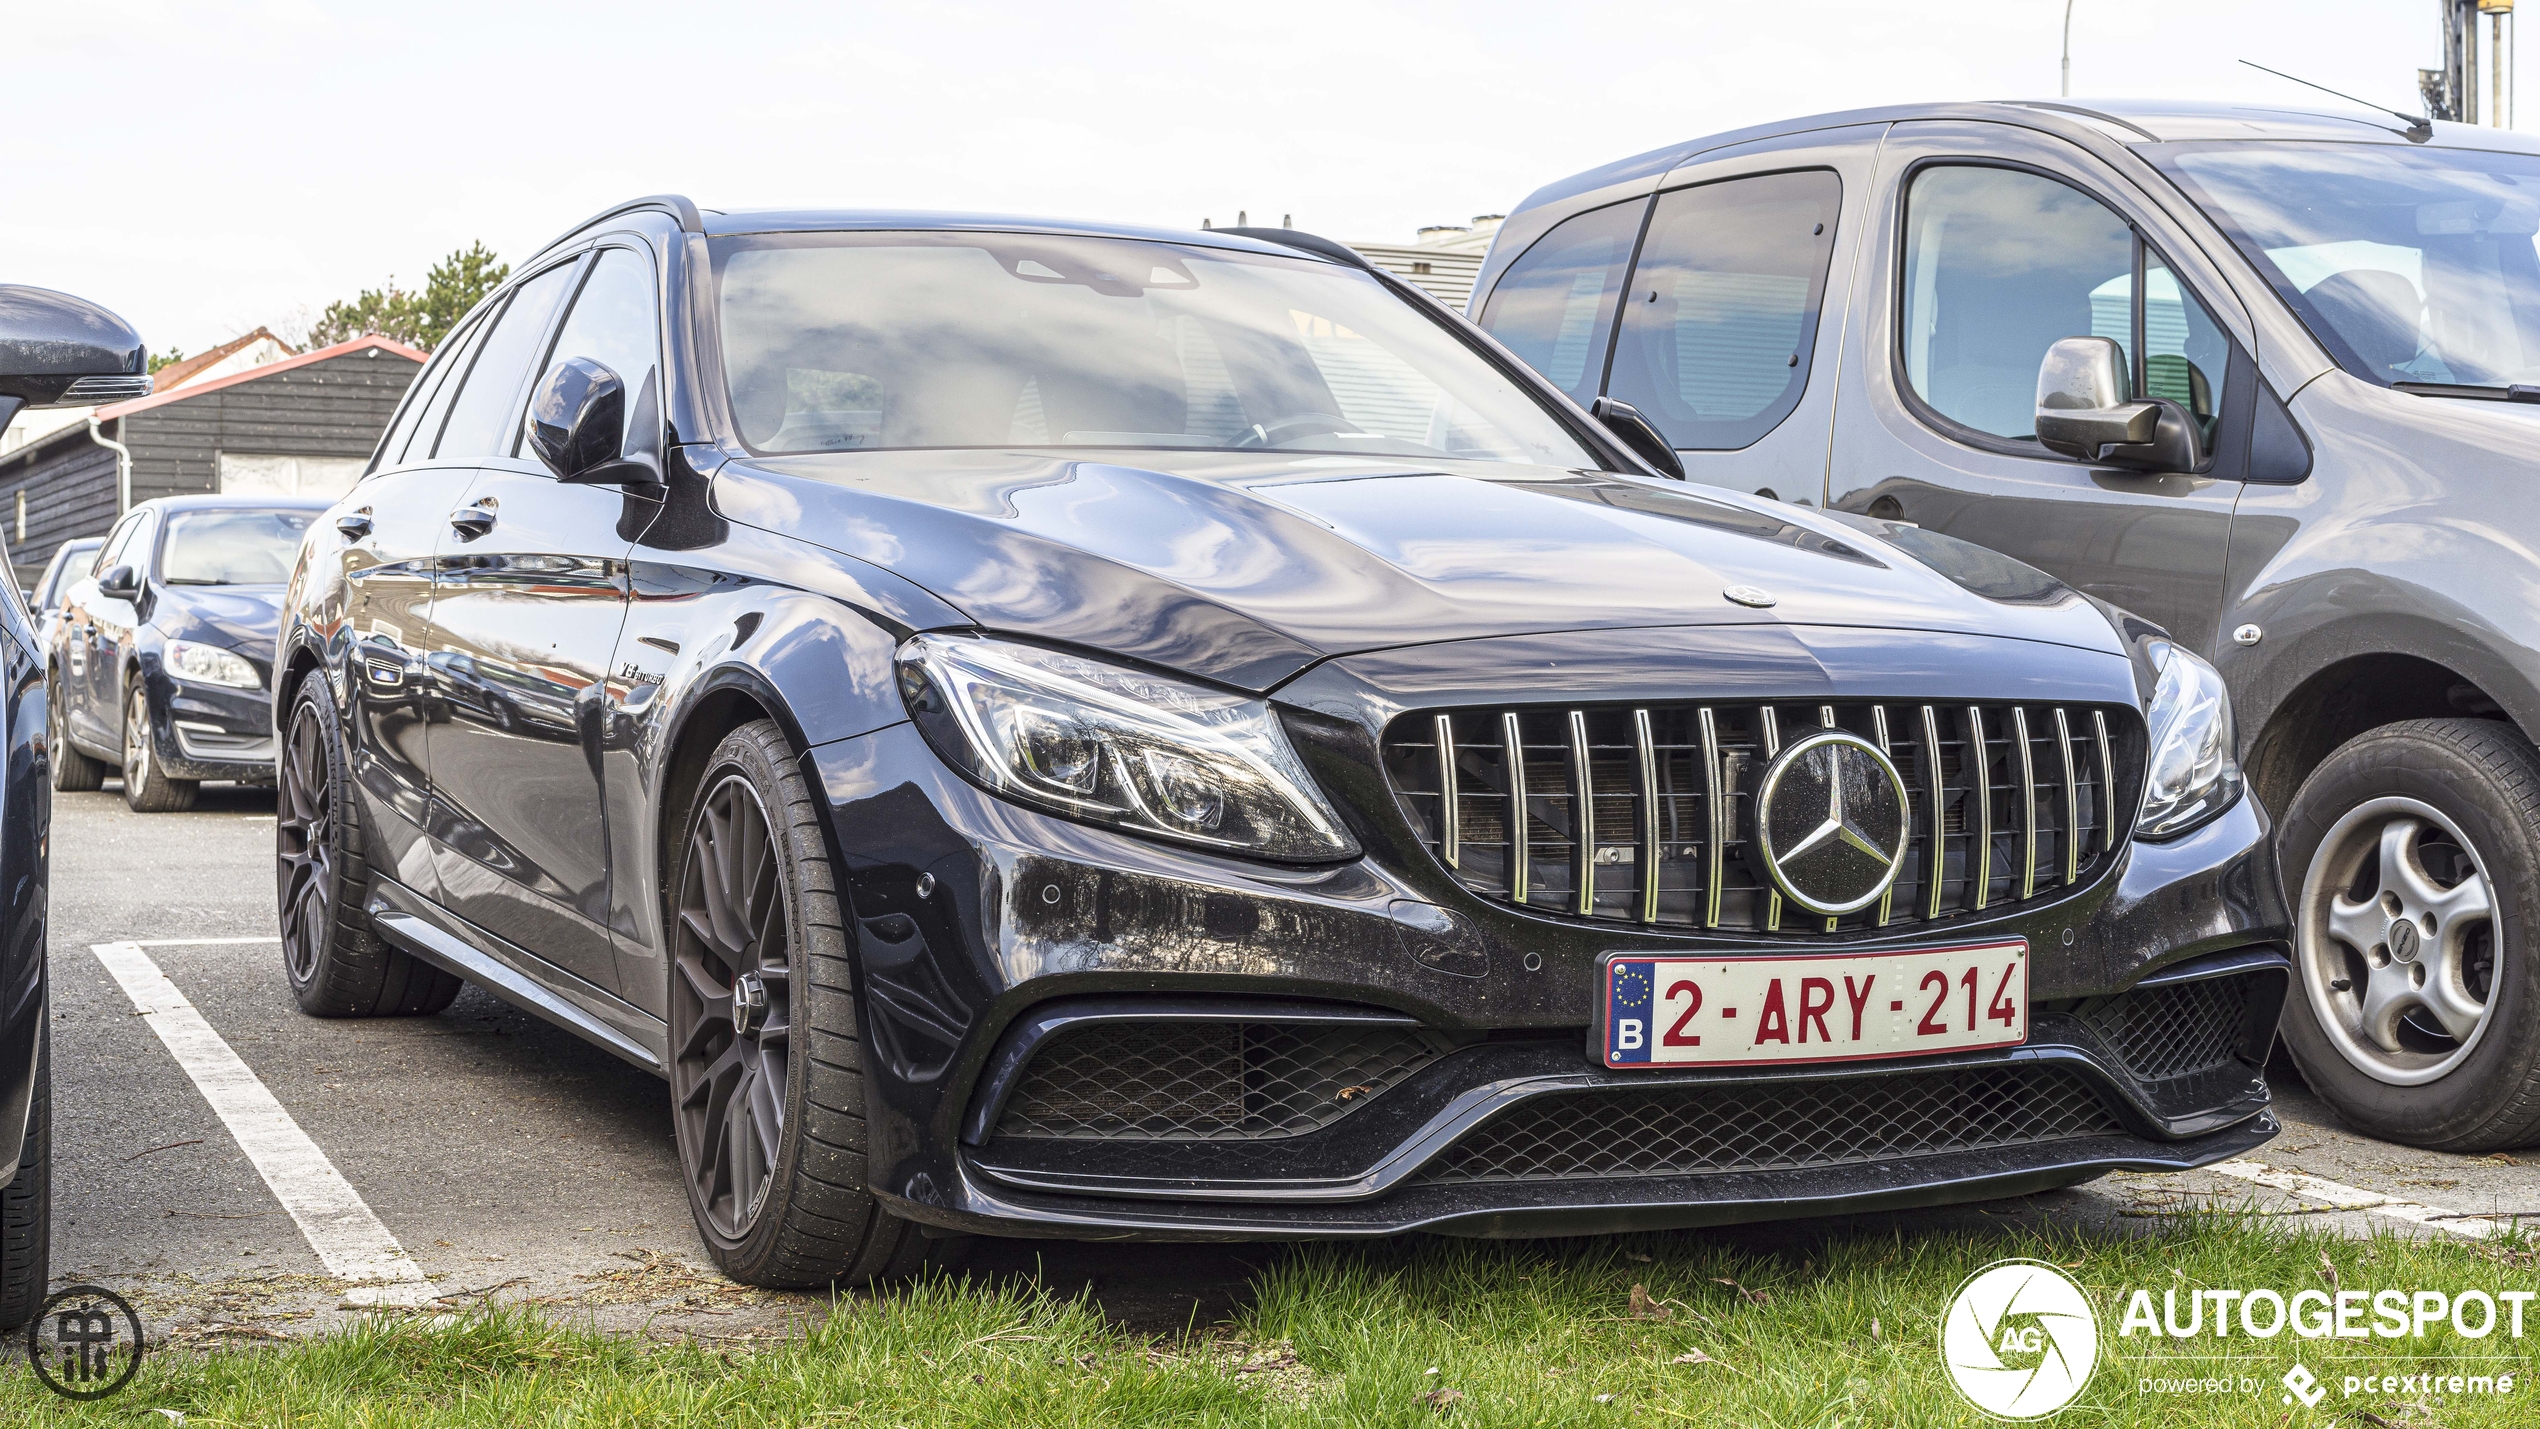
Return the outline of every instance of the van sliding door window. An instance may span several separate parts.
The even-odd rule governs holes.
[[[1608,392],[1642,411],[1679,450],[1726,450],[1753,445],[1793,410],[1806,386],[1841,198],[1840,179],[1830,170],[1809,170],[1722,181],[1661,195],[1622,305],[1621,325]]]
[[[2078,335],[2110,338],[2122,349],[2135,393],[2175,400],[2195,417],[2209,442],[2222,401],[2230,344],[2219,325],[2123,218],[2077,189],[2039,174],[1994,167],[1946,166],[1925,169],[1913,179],[1906,210],[1902,358],[1908,385],[1927,407],[1950,423],[1993,437],[2032,443],[2039,366],[2053,342]]]
[[[1494,287],[1482,311],[1479,324],[1524,361],[1581,404],[1595,399],[1602,381],[1616,303],[1648,201],[1634,200],[1581,213],[1552,228],[1511,265]]]

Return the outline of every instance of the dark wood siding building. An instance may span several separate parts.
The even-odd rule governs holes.
[[[39,572],[62,541],[105,533],[125,506],[123,460],[109,443],[129,452],[129,501],[226,490],[281,493],[342,490],[365,463],[426,356],[380,337],[364,338],[97,410],[91,423],[79,422],[0,456],[0,523],[5,523],[7,556],[24,581]]]

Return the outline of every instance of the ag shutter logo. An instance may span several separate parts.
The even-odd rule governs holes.
[[[2013,1421],[2038,1420],[2055,1414],[2078,1397],[2095,1367],[2100,1348],[2096,1315],[2087,1293],[2058,1268],[2040,1261],[2017,1259],[1994,1263],[1971,1276],[1954,1295],[1942,1322],[1940,1355],[1954,1385],[1973,1407],[1990,1416]]]

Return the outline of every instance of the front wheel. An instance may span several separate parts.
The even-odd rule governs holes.
[[[132,811],[145,813],[185,811],[193,806],[199,786],[196,781],[167,778],[155,748],[145,684],[137,675],[130,683],[125,700],[123,777],[125,800]]]
[[[712,1259],[732,1279],[776,1289],[847,1285],[915,1273],[938,1248],[869,1193],[861,1043],[841,904],[807,785],[779,728],[764,719],[734,731],[716,748],[688,806],[672,910],[669,1021],[674,1129],[693,1214]]]
[[[2540,1142],[2540,966],[2530,942],[2540,927],[2540,756],[2511,726],[2491,721],[2446,719],[2403,722],[2373,730],[2338,749],[2303,783],[2278,835],[2280,866],[2295,898],[2297,986],[2282,1023],[2285,1045],[2310,1087],[2357,1128],[2387,1140],[2453,1152],[2485,1151]]]

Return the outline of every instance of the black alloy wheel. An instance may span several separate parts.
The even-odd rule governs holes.
[[[122,773],[126,803],[135,813],[178,812],[192,808],[199,786],[196,781],[166,777],[151,730],[149,699],[144,682],[137,676],[129,682],[125,699],[124,744]]]
[[[47,679],[47,747],[51,770],[51,785],[58,792],[87,792],[101,789],[108,772],[106,765],[77,749],[69,738],[65,697],[58,679]]]
[[[810,792],[780,729],[764,719],[735,730],[718,745],[687,807],[671,915],[668,1013],[674,1129],[692,1210],[712,1258],[729,1277],[756,1285],[799,1289],[913,1274],[949,1247],[886,1211],[866,1189],[862,1057],[844,918]]]
[[[463,986],[461,979],[385,943],[372,928],[362,902],[370,879],[360,834],[360,808],[347,779],[345,755],[330,690],[322,673],[313,670],[304,678],[288,719],[277,775],[277,899],[286,975],[302,1011],[319,1016],[429,1015],[447,1007]]]

